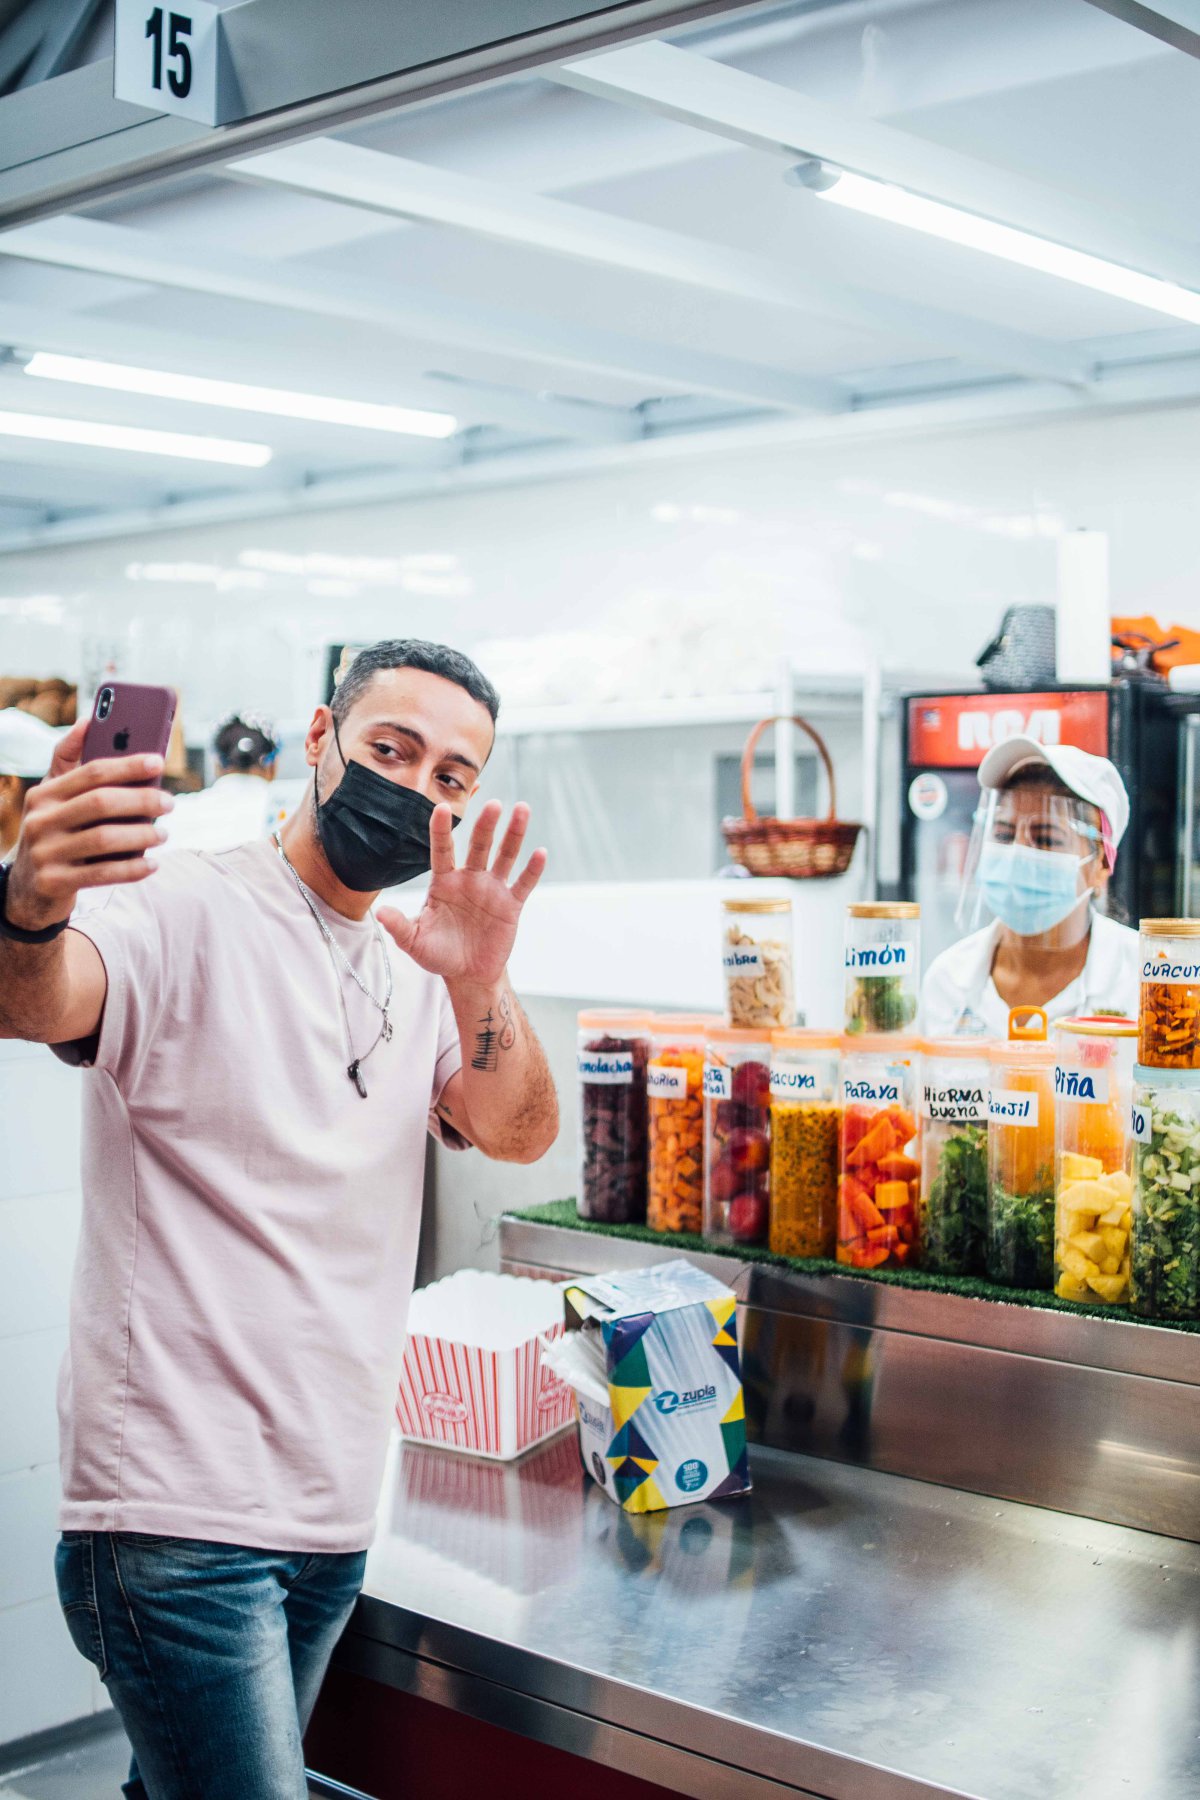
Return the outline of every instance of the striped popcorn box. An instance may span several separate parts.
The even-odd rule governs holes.
[[[546,1364],[538,1338],[559,1336],[563,1329],[562,1287],[546,1281],[465,1270],[413,1293],[396,1409],[401,1432],[408,1439],[507,1461],[573,1422],[573,1393]]]

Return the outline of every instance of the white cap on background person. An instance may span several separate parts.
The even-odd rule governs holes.
[[[11,707],[0,709],[0,777],[11,776],[26,780],[40,780],[47,775],[55,747],[62,733],[25,711]]]
[[[1107,821],[1114,853],[1128,825],[1130,805],[1126,787],[1115,765],[1108,759],[1069,745],[1045,745],[1026,735],[1017,735],[989,749],[979,766],[978,779],[982,789],[1003,789],[1018,769],[1041,763],[1074,795],[1098,808]]]

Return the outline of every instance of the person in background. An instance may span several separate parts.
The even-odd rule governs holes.
[[[167,838],[159,855],[181,849],[200,850],[216,854],[265,835],[274,813],[269,788],[275,777],[280,742],[273,726],[257,716],[233,714],[218,727],[212,742],[218,772],[212,786],[197,793],[180,795],[167,821]]]
[[[32,789],[46,776],[60,734],[27,711],[9,707],[0,711],[0,858],[5,857],[16,845],[28,796]]]
[[[1135,931],[1107,917],[1101,908],[1129,815],[1129,796],[1113,763],[1072,746],[1047,746],[1021,735],[990,749],[979,768],[981,800],[967,859],[959,923],[977,928],[937,957],[927,971],[922,988],[921,1029],[927,1036],[1006,1036],[1011,1007],[1042,1006],[1050,1019],[1103,1012],[1136,1017],[1138,1005],[1138,937]]]
[[[163,759],[145,754],[81,763],[84,724],[59,743],[49,777],[32,797],[15,861],[0,870],[0,1037],[47,1043],[85,1070],[81,1231],[59,1395],[62,1489],[56,1579],[71,1638],[103,1678],[134,1748],[128,1800],[305,1800],[302,1737],[330,1657],[361,1585],[395,1404],[419,1236],[427,1137],[515,1165],[536,1162],[556,1139],[559,1109],[547,1061],[507,974],[520,916],[546,865],[540,848],[521,865],[530,811],[488,800],[456,857],[453,839],[493,749],[499,696],[471,660],[444,645],[394,639],[363,650],[307,730],[308,795],[279,832],[217,855],[178,852],[156,867],[145,858],[173,804],[155,785]],[[417,916],[374,905],[381,891],[430,874]],[[76,905],[93,888],[109,890],[98,907]]]

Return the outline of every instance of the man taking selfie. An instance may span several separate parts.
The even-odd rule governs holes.
[[[307,732],[313,791],[278,836],[214,856],[182,851],[156,867],[146,859],[172,802],[153,785],[162,759],[132,756],[81,763],[82,724],[59,744],[48,778],[31,794],[15,860],[0,876],[0,1035],[45,1043],[84,1067],[83,1221],[59,1399],[63,1491],[57,1585],[73,1640],[106,1681],[135,1751],[126,1795],[153,1800],[298,1800],[306,1794],[301,1739],[329,1658],[359,1589],[382,1472],[419,1234],[426,1133],[501,1161],[534,1162],[554,1143],[558,1108],[546,1060],[506,976],[519,916],[546,863],[540,849],[518,870],[529,810],[518,804],[496,848],[499,802],[483,807],[459,867],[452,838],[493,746],[498,697],[470,660],[441,646],[400,639],[362,651]],[[372,905],[381,890],[432,870],[427,900],[415,920]],[[83,889],[109,889],[91,909],[73,910]]]

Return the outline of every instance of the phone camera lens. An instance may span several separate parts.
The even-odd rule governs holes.
[[[112,689],[106,687],[100,691],[97,707],[97,718],[102,721],[106,719],[111,711],[114,696]]]

